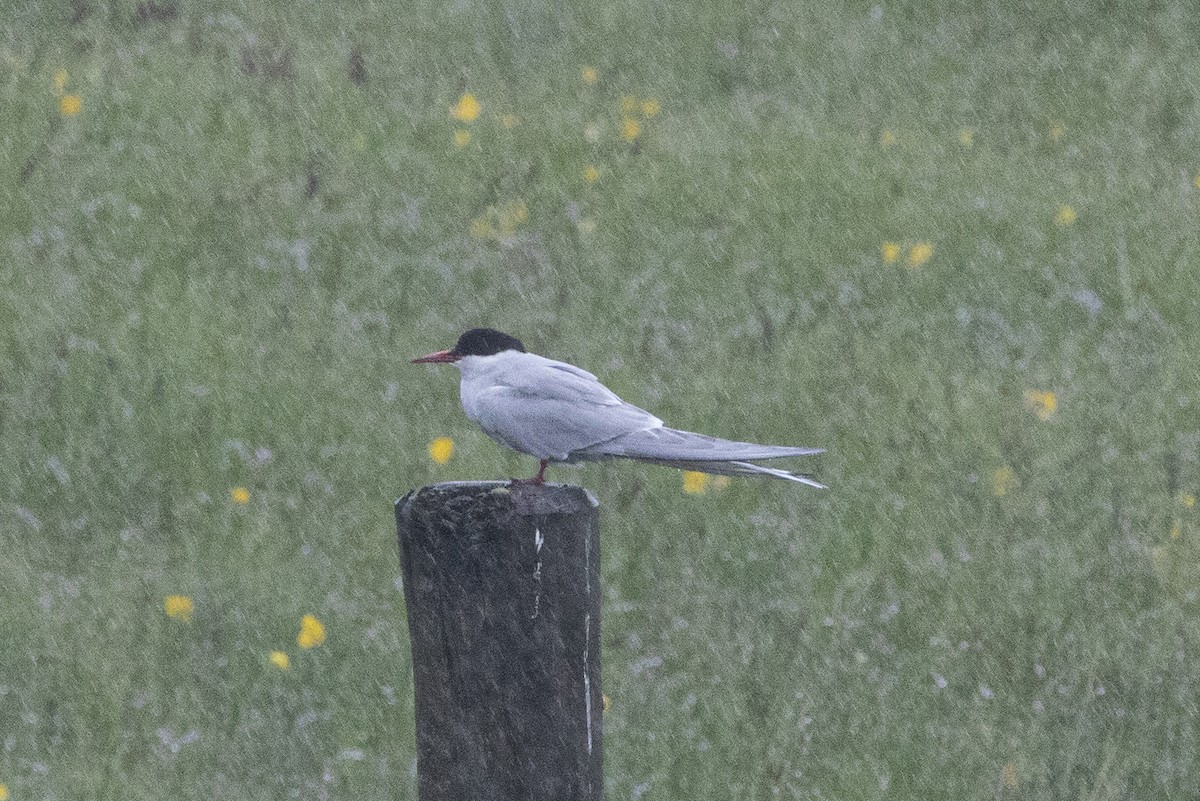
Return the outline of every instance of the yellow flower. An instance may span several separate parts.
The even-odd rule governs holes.
[[[641,125],[639,121],[632,117],[623,117],[621,121],[621,137],[629,142],[635,141],[641,134]]]
[[[1002,497],[1015,489],[1019,484],[1015,471],[1009,465],[1005,464],[995,470],[992,477],[992,488],[993,494],[997,497]]]
[[[1057,211],[1055,218],[1055,224],[1061,227],[1071,226],[1077,220],[1077,213],[1072,206],[1064,204]]]
[[[931,242],[926,241],[917,243],[910,248],[906,262],[909,269],[916,269],[924,265],[932,257],[935,248]]]
[[[1018,786],[1018,778],[1016,764],[1010,760],[1002,766],[1000,773],[1000,783],[1003,787],[1014,788]]]
[[[1046,422],[1056,413],[1057,405],[1056,394],[1052,391],[1027,390],[1024,394],[1025,405],[1041,420]]]
[[[511,129],[520,124],[520,118],[515,114],[511,113],[503,114],[500,119],[501,126],[506,129]]]
[[[61,96],[59,105],[61,114],[68,117],[77,115],[81,110],[82,101],[79,95],[70,94]]]
[[[607,714],[610,710],[612,705],[610,697],[606,694],[602,694],[602,713]],[[1,798],[0,801],[4,801]]]
[[[529,213],[527,205],[524,200],[516,199],[507,202],[499,206],[489,206],[484,214],[474,219],[471,224],[470,231],[471,236],[478,239],[485,239],[510,236],[523,223],[528,219]]]
[[[598,72],[596,68],[591,66],[582,66],[580,72],[581,78],[584,83],[590,86],[596,84],[598,80]]]
[[[897,143],[897,138],[894,132],[889,129],[884,129],[881,133],[879,139],[879,143],[882,148],[887,148]]]
[[[280,651],[271,651],[269,657],[269,661],[281,670],[286,670],[289,668],[290,662],[288,655],[284,652]]]
[[[3,783],[0,783],[0,801],[8,801],[9,797],[9,791],[7,785]]]
[[[683,491],[688,494],[701,494],[706,492],[708,484],[710,480],[710,476],[704,473],[695,471],[685,471],[683,474]]]
[[[526,203],[522,200],[518,200],[508,203],[505,208],[505,213],[516,223],[524,223],[528,218],[528,209]]]
[[[1197,499],[1195,494],[1188,492],[1183,492],[1181,491],[1178,496],[1179,503],[1186,508],[1190,509],[1195,506]]]
[[[884,263],[894,263],[899,259],[901,251],[901,247],[898,243],[890,241],[885,241],[882,245],[881,250]]]
[[[961,146],[967,149],[973,148],[975,129],[968,127],[962,129],[959,131],[958,140]]]
[[[1177,540],[1181,538],[1182,534],[1182,521],[1179,517],[1175,517],[1169,535],[1171,540]]]
[[[1057,141],[1061,140],[1065,133],[1065,128],[1063,124],[1059,123],[1053,123],[1049,130],[1049,135],[1052,141]]]
[[[69,79],[69,73],[65,68],[61,68],[53,74],[53,92],[56,96],[60,96],[64,93],[66,85]]]
[[[661,110],[661,104],[657,99],[651,98],[642,101],[640,105],[641,115],[646,118],[651,118],[657,116]]]
[[[447,437],[439,437],[430,442],[427,449],[430,457],[436,464],[446,464],[450,459],[453,454],[454,448],[454,444],[453,440]]]
[[[473,238],[480,239],[487,239],[495,236],[495,230],[487,216],[482,216],[473,219],[470,228],[470,234]]]
[[[623,116],[632,116],[637,112],[639,105],[637,98],[631,95],[624,95],[620,98],[619,105],[620,111]]]
[[[301,629],[297,639],[298,645],[305,650],[324,644],[326,637],[324,625],[313,615],[308,614],[303,616],[301,623]]]
[[[582,172],[583,179],[588,183],[594,183],[600,178],[600,170],[594,165],[588,164],[590,165],[585,166]]]
[[[186,623],[190,621],[193,610],[193,603],[190,597],[182,595],[170,595],[165,597],[164,602],[164,610],[167,615],[172,618]]]
[[[1200,174],[1197,174],[1197,175],[1193,182],[1196,187],[1196,188],[1200,189]]]
[[[477,119],[481,111],[481,106],[473,94],[468,93],[464,93],[459,99],[457,103],[450,108],[450,114],[455,120],[465,123],[470,123]]]
[[[471,142],[471,132],[465,129],[456,129],[454,132],[454,139],[453,139],[455,147],[460,148],[460,149],[465,147]]]
[[[239,487],[235,487],[230,490],[231,500],[237,504],[247,504],[251,497],[248,489],[240,486]]]

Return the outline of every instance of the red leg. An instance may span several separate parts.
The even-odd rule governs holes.
[[[544,459],[540,461],[540,466],[538,472],[534,477],[527,479],[512,479],[511,483],[515,485],[527,485],[540,486],[544,484],[544,474],[549,461]]]

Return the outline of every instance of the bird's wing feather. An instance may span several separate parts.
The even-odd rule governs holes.
[[[750,476],[765,476],[791,481],[822,489],[826,487],[806,475],[753,464],[746,460],[804,456],[825,452],[820,448],[775,446],[725,440],[700,434],[661,427],[626,434],[572,453],[572,459],[589,460],[617,457],[629,458],[648,463],[719,475]]]
[[[527,396],[604,405],[620,405],[624,403],[618,396],[602,384],[593,374],[567,363],[556,361],[532,354],[520,354],[503,369],[489,376],[492,385],[507,387]]]
[[[699,461],[741,461],[803,456],[821,453],[825,449],[815,448],[776,446],[726,440],[701,434],[662,427],[633,431],[593,445],[575,454],[578,458],[621,457],[647,460],[652,459]]]
[[[639,458],[635,460],[646,463],[670,467],[682,470],[729,476],[769,477],[796,482],[819,489],[827,489],[826,485],[821,484],[808,475],[799,473],[794,473],[778,468],[772,468],[741,461],[721,462]]]
[[[473,419],[491,436],[516,450],[546,459],[565,460],[571,453],[639,430],[661,426],[661,420],[644,410],[626,403],[599,382],[592,374],[568,364],[523,353],[519,366],[491,377],[489,385],[474,392],[471,401]]]

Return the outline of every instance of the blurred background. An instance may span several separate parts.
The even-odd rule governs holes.
[[[427,482],[533,475],[535,460],[503,451],[462,416],[456,371],[408,364],[479,324],[516,334],[535,352],[576,363],[673,426],[741,440],[828,447],[828,454],[794,464],[832,487],[822,492],[773,481],[718,481],[630,463],[551,468],[551,479],[586,485],[602,503],[606,797],[614,799],[1116,799],[1197,797],[1200,380],[1197,368],[1200,20],[1186,1],[966,2],[475,2],[6,2],[0,20],[0,798],[416,798],[412,687],[391,502]]]

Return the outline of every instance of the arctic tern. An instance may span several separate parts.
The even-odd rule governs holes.
[[[822,489],[826,487],[807,476],[757,465],[750,461],[820,454],[823,448],[773,446],[727,440],[665,427],[659,417],[623,401],[590,373],[572,365],[528,353],[519,339],[489,328],[474,328],[462,334],[453,348],[414,359],[412,363],[451,363],[461,371],[460,397],[465,414],[493,439],[512,449],[541,460],[536,477],[513,482],[542,485],[548,463],[626,458],[693,471],[730,476],[768,476]]]

